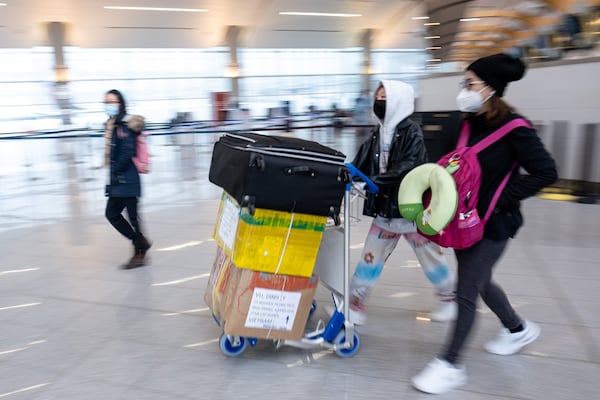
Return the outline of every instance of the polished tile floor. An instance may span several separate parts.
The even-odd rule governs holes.
[[[390,258],[370,304],[368,324],[359,328],[361,347],[353,357],[343,359],[327,349],[308,351],[288,346],[276,349],[272,341],[261,341],[238,357],[227,357],[219,350],[218,339],[221,333],[204,304],[203,295],[217,246],[211,239],[221,190],[207,181],[212,145],[219,134],[152,136],[153,172],[144,178],[144,197],[140,206],[149,237],[154,241],[150,266],[126,272],[117,267],[130,256],[128,244],[103,220],[105,171],[101,167],[102,141],[97,138],[0,141],[0,398],[9,400],[166,399],[415,399],[431,397],[411,388],[410,380],[436,353],[447,336],[450,324],[429,322],[426,314],[434,302],[433,291],[404,242]],[[486,354],[481,345],[495,335],[500,325],[482,304],[476,327],[464,355],[470,382],[461,389],[438,397],[446,399],[597,399],[600,388],[600,228],[600,206],[535,199],[524,202],[526,224],[497,267],[496,277],[506,290],[520,314],[542,325],[542,336],[520,354],[508,357]],[[296,131],[299,137],[320,141],[351,155],[358,144],[354,132],[334,133],[326,129]],[[355,221],[351,229],[352,259],[356,260],[370,220]],[[309,325],[326,316],[324,306],[329,304],[329,292],[320,285],[316,297],[318,307]]]

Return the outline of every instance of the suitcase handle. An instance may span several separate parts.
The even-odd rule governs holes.
[[[293,167],[286,167],[284,170],[287,175],[291,175],[300,174],[308,175],[312,177],[316,177],[316,170],[312,169],[307,166],[297,166]]]
[[[264,171],[266,167],[266,163],[265,162],[264,157],[260,156],[255,156],[257,157],[252,157],[249,164],[250,167],[255,167],[259,170],[263,170]]]

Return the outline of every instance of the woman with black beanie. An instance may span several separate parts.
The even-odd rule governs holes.
[[[477,154],[482,174],[477,207],[479,215],[484,215],[498,187],[507,174],[511,174],[508,183],[502,191],[490,218],[485,226],[484,237],[472,247],[455,251],[457,262],[457,292],[458,314],[449,341],[443,351],[418,374],[412,378],[413,386],[419,390],[433,394],[440,394],[464,385],[467,381],[466,370],[459,362],[460,353],[475,321],[477,302],[479,296],[496,315],[503,326],[499,335],[484,346],[487,351],[494,354],[507,355],[514,354],[539,337],[540,327],[533,322],[523,319],[515,312],[502,288],[492,281],[493,268],[502,255],[510,238],[514,237],[523,222],[519,202],[558,180],[554,161],[539,139],[534,128],[518,126],[505,136]],[[472,146],[513,119],[522,118],[502,98],[509,82],[520,80],[524,76],[526,68],[522,61],[505,54],[496,54],[478,59],[467,67],[461,84],[462,90],[457,97],[457,103],[470,125],[470,134],[467,146]],[[523,168],[528,174],[520,175],[518,167]]]

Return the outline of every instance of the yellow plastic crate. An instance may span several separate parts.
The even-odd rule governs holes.
[[[307,214],[291,213],[265,209],[256,209],[254,215],[250,215],[247,208],[241,208],[232,197],[224,192],[220,205],[213,237],[238,267],[272,273],[308,277],[312,275],[322,236],[325,228],[327,217]]]

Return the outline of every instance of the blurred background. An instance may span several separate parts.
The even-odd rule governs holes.
[[[239,116],[233,112],[226,116],[224,110],[244,110],[243,115],[253,119],[273,116],[273,109],[282,107],[294,115],[316,110],[353,112],[362,91],[372,91],[379,79],[401,79],[413,85],[420,99],[431,95],[420,91],[421,78],[460,71],[471,61],[478,57],[502,51],[522,57],[531,64],[562,60],[583,61],[599,55],[597,47],[600,18],[599,2],[591,0],[501,1],[483,0],[455,2],[440,0],[412,1],[384,0],[341,0],[296,2],[283,0],[192,0],[164,1],[123,2],[56,0],[22,0],[0,3],[0,55],[2,62],[0,81],[0,133],[58,128],[98,128],[104,121],[101,104],[103,92],[115,86],[126,94],[133,111],[146,115],[151,123],[165,123],[182,116],[192,120],[214,120]],[[435,97],[447,100],[451,108],[456,86],[449,93],[439,90]],[[573,77],[565,73],[564,81]]]
[[[6,140],[33,134],[39,137],[74,135],[98,136],[105,120],[101,101],[105,92],[115,87],[125,93],[130,112],[146,116],[149,129],[169,135],[211,129],[257,129],[277,126],[287,130],[307,126],[330,125],[338,129],[350,127],[361,132],[373,123],[370,106],[372,92],[380,79],[400,79],[414,86],[417,97],[415,118],[422,122],[435,155],[447,147],[453,135],[457,116],[437,114],[454,110],[458,82],[465,66],[478,57],[503,51],[523,58],[530,66],[528,78],[509,90],[506,99],[532,120],[560,165],[561,178],[570,182],[570,192],[597,190],[573,181],[600,182],[600,166],[593,155],[599,151],[597,105],[599,57],[600,5],[596,0],[495,1],[489,0],[461,1],[336,0],[295,2],[286,0],[188,0],[109,3],[103,0],[20,0],[0,3],[0,138]],[[14,151],[5,151],[9,156],[3,157],[2,170],[11,170],[28,160],[16,160]]]
[[[195,0],[124,2],[57,0],[23,0],[0,2],[0,169],[6,182],[16,171],[27,175],[30,182],[47,182],[43,162],[57,155],[46,150],[66,141],[76,147],[77,162],[86,164],[85,176],[93,180],[101,163],[102,132],[105,119],[102,103],[105,92],[115,87],[125,94],[130,113],[144,115],[155,144],[182,145],[185,157],[199,155],[197,141],[212,141],[205,135],[231,130],[247,129],[302,133],[303,128],[326,130],[319,139],[334,147],[343,147],[334,133],[366,133],[372,124],[372,93],[381,79],[398,79],[413,85],[417,97],[415,119],[422,124],[432,159],[452,147],[458,121],[454,100],[465,65],[479,57],[503,51],[523,58],[529,65],[528,77],[508,89],[506,99],[535,124],[542,139],[558,161],[561,180],[555,187],[558,195],[594,203],[600,180],[598,94],[600,4],[596,0],[496,1],[489,0],[459,1],[337,0],[296,2],[289,0]],[[30,139],[26,148],[21,145],[24,138]]]
[[[418,319],[432,298],[431,289],[407,246],[395,252],[373,303],[372,324],[361,329],[364,347],[352,362],[264,346],[233,363],[221,357],[216,343],[219,332],[201,299],[217,246],[211,238],[222,190],[207,179],[214,144],[223,133],[249,130],[316,141],[339,150],[350,160],[375,121],[372,115],[373,93],[381,79],[398,79],[413,85],[416,95],[415,120],[421,124],[432,161],[454,146],[460,118],[455,102],[465,66],[479,57],[501,52],[520,57],[529,65],[525,78],[508,86],[504,99],[531,120],[558,165],[560,181],[524,204],[527,223],[499,268],[519,307],[543,325],[544,336],[532,351],[509,360],[489,357],[480,351],[471,351],[473,382],[447,399],[556,399],[597,397],[600,342],[598,253],[600,178],[600,0],[421,0],[0,0],[0,355],[0,399],[256,399],[275,392],[274,375],[287,391],[277,398],[336,397],[347,399],[422,398],[409,385],[409,377],[436,351],[448,328]],[[152,163],[152,173],[143,176],[142,214],[152,240],[152,266],[130,273],[116,269],[129,253],[128,245],[105,221],[104,94],[114,88],[125,94],[129,113],[145,116]],[[353,233],[352,257],[358,258],[370,219],[362,219]],[[477,347],[498,327],[488,320],[472,347]],[[319,301],[330,299],[329,293],[319,293]],[[482,309],[482,319],[494,319]]]
[[[95,181],[100,174],[103,125],[106,119],[102,103],[105,92],[116,87],[125,94],[129,112],[145,116],[157,164],[162,160],[158,151],[176,150],[178,156],[203,160],[219,133],[248,129],[270,132],[291,132],[346,151],[349,157],[374,122],[371,109],[373,91],[381,79],[398,79],[413,85],[417,98],[414,119],[421,123],[432,160],[449,150],[455,141],[459,118],[454,101],[465,66],[477,58],[502,51],[522,58],[530,65],[525,79],[509,86],[505,98],[536,125],[541,138],[557,160],[561,180],[550,195],[587,202],[596,202],[600,177],[600,114],[598,108],[600,57],[600,3],[596,0],[495,1],[403,0],[307,0],[300,3],[289,0],[225,0],[127,1],[22,0],[0,2],[0,164],[6,189],[19,172],[36,188],[48,183],[48,170],[57,157],[69,157],[84,166],[84,180]]]

